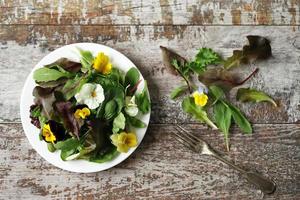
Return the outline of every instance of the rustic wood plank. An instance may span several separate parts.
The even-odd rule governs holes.
[[[249,184],[234,171],[225,165],[211,157],[207,156],[197,155],[186,148],[175,140],[172,134],[173,126],[152,124],[149,129],[141,145],[131,157],[119,165],[109,170],[97,173],[87,174],[75,174],[58,169],[45,161],[31,148],[23,132],[20,123],[0,124],[0,161],[0,199],[61,199],[65,198],[80,199],[133,199],[137,198],[150,199],[259,199],[263,197],[260,191]],[[235,162],[245,168],[257,170],[261,173],[273,178],[278,185],[278,189],[274,195],[264,197],[268,199],[297,199],[300,194],[299,182],[300,170],[300,124],[283,124],[267,125],[255,125],[253,135],[242,135],[236,127],[232,130],[230,158]],[[222,137],[219,133],[207,129],[203,126],[196,124],[188,124],[186,129],[194,131],[219,150],[224,150]]]
[[[245,0],[236,1],[224,0],[206,1],[208,0],[150,0],[146,1],[140,0],[134,1],[130,0],[98,1],[97,0],[87,1],[68,0],[64,1],[60,0],[50,1],[36,1],[2,0],[0,3],[0,24],[56,24],[94,24],[107,25],[111,24],[152,25],[156,24],[163,25],[177,24],[204,25],[300,25],[300,2],[297,0],[258,0],[251,1]]]
[[[256,66],[260,68],[259,74],[245,85],[264,90],[276,99],[279,104],[277,109],[266,103],[258,104],[247,104],[241,105],[247,116],[255,123],[300,123],[300,96],[299,92],[300,84],[300,73],[299,69],[300,59],[299,55],[300,49],[300,40],[299,27],[258,27],[254,29],[250,26],[238,27],[212,27],[190,26],[73,26],[0,26],[0,86],[1,90],[0,103],[1,112],[0,121],[4,122],[11,121],[19,121],[19,95],[24,82],[27,75],[33,67],[41,58],[54,49],[63,45],[76,42],[95,42],[110,46],[120,51],[129,57],[140,69],[148,81],[152,98],[152,123],[161,123],[193,122],[190,118],[183,114],[180,107],[180,101],[171,101],[168,95],[173,87],[182,80],[169,74],[162,65],[161,56],[159,45],[168,46],[190,58],[194,56],[198,48],[205,46],[213,48],[224,56],[229,56],[233,49],[239,49],[246,43],[245,36],[249,34],[257,34],[270,38],[274,57],[265,62],[259,62],[251,67],[240,67],[240,73],[244,72],[244,77],[252,71]]]

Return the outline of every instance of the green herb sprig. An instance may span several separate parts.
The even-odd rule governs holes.
[[[193,60],[188,61],[177,53],[165,47],[161,47],[164,65],[171,70],[172,74],[180,75],[185,84],[179,86],[173,89],[170,96],[173,100],[189,92],[183,99],[182,104],[183,111],[187,113],[200,122],[204,122],[212,128],[220,130],[224,137],[225,145],[228,152],[230,145],[229,141],[230,135],[230,128],[234,122],[244,134],[251,134],[253,131],[250,122],[240,109],[233,104],[227,97],[227,93],[233,88],[242,85],[251,78],[258,72],[258,68],[245,78],[241,79],[239,75],[230,71],[231,68],[240,66],[242,64],[248,64],[258,60],[262,60],[271,57],[271,48],[269,40],[260,36],[247,36],[249,44],[244,46],[242,50],[234,50],[231,57],[224,59],[216,52],[209,48],[201,48],[198,52]],[[262,91],[250,88],[239,88],[236,97],[236,99],[242,102],[260,102],[265,101],[277,106],[276,102],[268,95]],[[192,81],[194,76],[198,77],[199,82]],[[207,103],[205,97],[209,99]],[[197,89],[200,86],[201,91]],[[196,98],[204,98],[200,100]]]

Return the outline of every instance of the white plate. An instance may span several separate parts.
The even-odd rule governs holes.
[[[21,95],[20,110],[22,125],[26,135],[31,145],[43,158],[55,166],[68,171],[84,173],[96,172],[108,169],[120,163],[132,154],[136,148],[132,148],[126,153],[122,153],[111,161],[103,163],[95,163],[83,160],[65,161],[61,160],[59,151],[52,153],[48,151],[46,142],[39,140],[39,129],[32,125],[30,121],[29,112],[30,107],[33,103],[33,98],[32,91],[36,85],[33,79],[33,71],[45,65],[53,62],[62,57],[65,57],[75,61],[79,61],[80,56],[76,47],[78,47],[84,50],[88,50],[92,52],[95,57],[98,52],[103,52],[108,55],[114,67],[116,67],[126,73],[131,67],[136,67],[128,58],[119,52],[109,47],[103,45],[92,43],[76,43],[70,45],[64,46],[52,52],[46,56],[36,65],[27,78]],[[138,144],[140,144],[146,132],[147,128],[143,128],[141,129],[135,129],[138,140]],[[139,117],[148,127],[150,116],[150,111],[149,113]],[[140,91],[144,88],[144,79],[141,74],[142,81],[137,90]]]

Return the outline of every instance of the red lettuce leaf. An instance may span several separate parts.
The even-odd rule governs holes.
[[[79,139],[80,126],[74,115],[74,111],[72,103],[68,101],[59,101],[61,102],[56,102],[54,105],[59,116],[62,118],[64,126],[70,133],[72,136],[76,136]]]

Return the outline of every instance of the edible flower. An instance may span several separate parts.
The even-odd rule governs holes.
[[[99,84],[98,84],[87,83],[83,85],[79,92],[79,93],[76,94],[75,97],[78,103],[87,105],[89,109],[94,109],[98,107],[104,100],[104,91],[101,85]]]
[[[49,120],[48,123],[45,123],[42,128],[42,137],[45,141],[49,143],[53,143],[53,144],[58,141],[60,141],[64,139],[66,135],[65,134],[65,130],[62,124],[58,123],[57,122],[53,120]]]
[[[121,152],[126,153],[128,152],[129,148],[138,146],[137,145],[137,138],[135,134],[134,133],[130,133],[122,132],[118,134],[112,134],[110,138],[111,138],[113,145],[115,145],[117,147],[117,151]]]
[[[56,140],[56,138],[53,132],[51,131],[50,126],[49,124],[44,124],[42,131],[42,135],[44,138],[46,142],[50,142],[54,144],[54,143]]]
[[[74,114],[74,115],[76,119],[81,119],[79,118],[84,119],[91,114],[90,110],[88,108],[85,107],[81,109],[77,109]]]
[[[135,96],[129,97],[131,96],[126,96],[125,101],[125,111],[128,115],[133,117],[137,115],[138,113],[138,109],[137,105],[135,101]]]
[[[110,73],[112,69],[112,65],[109,60],[109,57],[107,56],[102,52],[100,52],[94,60],[93,67],[95,70],[103,74],[108,74]]]
[[[198,90],[193,93],[192,96],[194,97],[194,101],[196,105],[203,107],[207,104],[208,98],[208,97],[204,92],[208,89],[206,88],[199,86]]]

